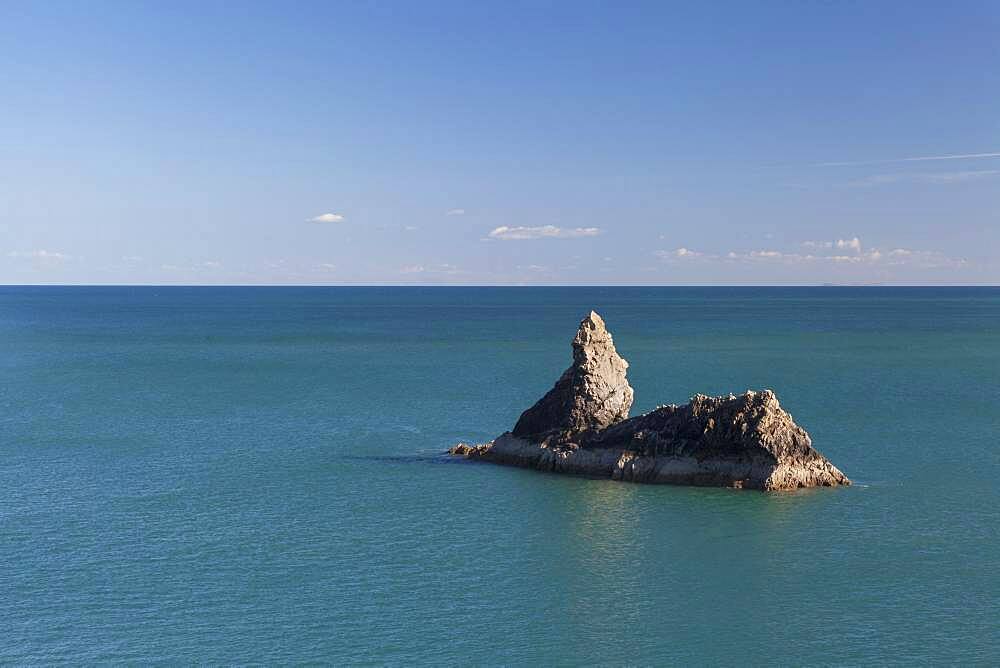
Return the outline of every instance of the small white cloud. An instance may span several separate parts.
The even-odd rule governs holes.
[[[343,215],[335,213],[325,213],[309,219],[305,222],[316,223],[337,223],[344,222],[345,218]]]
[[[654,251],[654,255],[664,260],[681,259],[690,259],[699,258],[705,255],[701,252],[692,250],[684,247],[682,247],[672,250],[662,250]]]
[[[445,214],[447,216],[460,216],[465,215],[466,211],[464,208],[453,208],[446,211]]]
[[[859,237],[854,237],[848,240],[838,239],[835,244],[836,248],[841,249],[850,249],[860,253],[861,249],[861,243]]]
[[[551,225],[534,227],[511,226],[501,226],[494,229],[488,235],[488,239],[509,240],[529,240],[550,238],[557,239],[564,239],[596,236],[600,234],[600,229],[595,227],[579,228],[562,228]]]
[[[216,261],[206,261],[202,263],[202,266],[209,269],[213,269],[221,267],[223,263]]]
[[[336,265],[332,263],[321,263],[316,266],[316,271],[322,271],[327,272],[336,270]]]
[[[139,256],[132,255],[122,256],[122,261],[128,263],[133,264],[138,263],[143,261],[143,257]]]
[[[821,250],[826,249],[852,250],[858,253],[862,251],[862,244],[859,238],[856,236],[850,239],[838,239],[834,241],[804,241],[801,245],[806,248],[817,249]]]
[[[414,231],[418,230],[418,227],[413,225],[407,225],[403,227],[404,231]]]

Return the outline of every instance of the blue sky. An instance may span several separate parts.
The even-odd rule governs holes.
[[[107,3],[11,2],[0,5],[0,283],[326,284],[998,284],[1000,275],[1000,3],[978,3],[438,3]]]

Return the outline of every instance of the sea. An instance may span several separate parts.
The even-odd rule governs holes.
[[[558,287],[549,288],[253,287],[1,287],[0,292],[0,664],[655,665],[998,665],[1000,653],[1000,288],[845,287],[747,288]],[[605,317],[635,390],[634,414],[690,397],[771,388],[821,452],[853,480],[852,487],[781,493],[634,484],[554,475],[447,457],[444,450],[457,442],[483,442],[506,430],[569,366],[574,329],[592,308]]]

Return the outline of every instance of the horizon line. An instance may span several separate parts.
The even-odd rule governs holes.
[[[272,283],[250,284],[192,284],[170,283],[72,283],[68,284],[48,283],[0,283],[0,289],[7,288],[1000,288],[1000,284],[971,283],[923,284],[899,283],[833,283],[745,284],[538,284],[387,284],[369,283],[347,284],[288,284]]]

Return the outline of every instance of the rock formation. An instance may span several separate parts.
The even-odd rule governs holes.
[[[627,418],[633,399],[633,391],[626,379],[628,364],[617,352],[603,319],[593,310],[581,323],[573,342],[573,363],[562,375],[553,388],[534,405],[523,413],[511,433],[525,439],[541,440],[550,435],[570,436],[598,431]]]
[[[581,323],[573,343],[573,363],[544,397],[523,413],[513,429],[489,443],[478,445],[459,444],[448,451],[454,455],[535,469],[639,482],[748,488],[772,491],[819,486],[850,485],[848,478],[812,447],[810,438],[781,407],[771,390],[719,397],[695,396],[686,406],[668,405],[641,416],[627,418],[634,394],[626,379],[627,362],[619,356],[601,317],[592,311]]]

